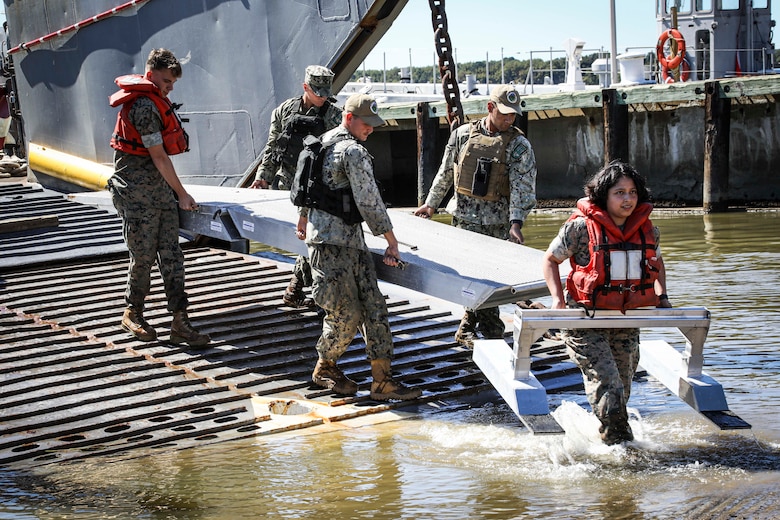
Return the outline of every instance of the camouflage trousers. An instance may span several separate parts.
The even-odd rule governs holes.
[[[307,257],[300,255],[296,258],[293,270],[293,276],[302,282],[302,285],[307,287],[312,285],[312,273],[309,261]]]
[[[151,272],[153,265],[157,262],[167,298],[167,309],[171,312],[187,309],[188,299],[185,288],[184,256],[179,244],[179,221],[177,208],[166,209],[148,208],[141,210],[131,210],[123,207],[121,198],[114,196],[113,201],[123,223],[123,234],[129,253],[128,279],[125,294],[126,306],[140,311],[144,310],[144,302],[151,289]]]
[[[510,227],[508,221],[507,223],[487,225],[468,221],[454,217],[452,219],[452,226],[462,229],[504,240],[508,240]]]
[[[578,365],[583,375],[586,395],[594,413],[601,422],[603,427],[623,426],[628,424],[628,417],[626,407],[630,395],[632,381],[639,362],[639,329],[629,328],[625,329],[562,329],[561,334],[571,360]]]
[[[393,344],[388,318],[388,312],[384,296],[378,288],[376,272],[371,255],[368,251],[325,244],[309,245],[309,257],[313,282],[312,295],[317,305],[325,311],[322,333],[315,347],[321,359],[337,361],[347,349],[358,331],[363,335],[368,360],[393,358]]]
[[[504,335],[505,329],[505,325],[503,321],[500,317],[500,311],[498,307],[480,309],[474,312],[476,319],[476,325],[475,330],[480,332],[485,338],[494,339],[501,339]],[[505,240],[509,238],[509,224],[485,225],[467,221],[453,217],[452,221],[452,225],[460,229],[463,229],[484,235]]]

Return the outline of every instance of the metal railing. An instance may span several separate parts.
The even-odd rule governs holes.
[[[524,84],[525,88],[530,86],[530,93],[534,93],[534,86],[538,84],[543,85],[566,83],[568,79],[568,67],[560,68],[554,68],[553,61],[561,56],[566,59],[568,64],[567,51],[550,48],[551,49],[540,51],[529,51],[529,69]],[[548,62],[548,67],[541,69],[534,69],[534,55],[545,55],[549,57]],[[602,48],[597,49],[583,49],[582,54],[599,54],[597,59],[604,58],[609,58],[610,53]],[[594,71],[590,68],[586,67],[581,69],[583,74],[583,80],[589,76],[598,76],[603,73]],[[535,73],[550,73],[543,79],[542,83],[535,83]],[[556,72],[560,76],[562,72],[564,77],[564,81],[556,83],[555,80]],[[603,85],[603,80],[599,77],[595,84]]]
[[[722,77],[731,77],[741,75],[776,74],[774,54],[769,46],[760,48],[698,49],[689,48],[686,55],[696,57],[699,61],[690,69],[691,77],[701,80],[710,80]],[[534,86],[565,84],[568,80],[568,64],[563,67],[556,67],[554,62],[559,59],[567,59],[566,50],[549,48],[550,49],[529,51],[529,66],[521,93],[534,93]],[[587,56],[596,54],[598,59],[608,59],[608,67],[603,70],[595,70],[590,66],[581,68],[583,79],[587,85],[598,85],[605,89],[611,84],[611,53],[603,48],[584,49],[581,54]],[[622,51],[626,54],[644,53],[643,72],[643,81],[663,83],[661,68],[656,55],[655,46],[644,46],[642,47],[627,47]],[[760,70],[754,71],[750,70],[755,62],[745,63],[741,71],[736,70],[736,66],[722,70],[715,69],[715,55],[726,54],[736,56],[738,51],[743,56],[753,56],[760,52],[761,58]],[[534,61],[542,59],[547,63],[544,67],[536,67]],[[388,88],[385,78],[384,92],[393,92],[394,88]],[[486,56],[486,68],[485,75],[489,76],[488,64],[490,59]],[[499,63],[503,71],[504,61],[503,54]],[[457,76],[458,63],[455,57],[454,62]],[[477,81],[480,85],[488,82]],[[386,65],[382,64],[386,75]],[[438,65],[434,64],[434,72]],[[404,89],[405,93],[410,89]]]

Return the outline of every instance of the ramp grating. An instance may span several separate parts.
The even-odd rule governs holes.
[[[319,431],[335,421],[346,424],[355,417],[376,417],[379,422],[384,411],[402,408],[416,414],[463,407],[475,400],[497,400],[499,397],[471,360],[471,352],[457,345],[453,338],[460,316],[453,315],[451,305],[438,307],[438,299],[414,302],[390,287],[387,301],[395,344],[394,374],[408,384],[420,386],[425,394],[415,403],[378,403],[369,398],[370,370],[360,335],[353,342],[340,363],[346,373],[360,384],[357,397],[340,396],[311,385],[310,375],[316,360],[314,347],[322,326],[316,313],[286,307],[281,298],[291,274],[291,263],[209,248],[185,248],[187,288],[191,300],[190,317],[195,326],[212,335],[213,341],[205,350],[167,343],[171,314],[167,311],[163,285],[156,268],[145,317],[160,333],[157,342],[140,343],[119,328],[128,260],[125,251],[107,252],[90,232],[91,221],[79,224],[87,229],[66,231],[72,235],[71,250],[78,255],[54,255],[34,244],[64,230],[38,230],[23,240],[16,234],[0,234],[0,248],[15,241],[20,248],[27,239],[27,254],[18,263],[5,256],[6,265],[0,266],[0,465],[33,465],[104,455],[104,457],[135,457],[163,450],[293,430]],[[62,216],[87,211],[99,214],[97,228],[117,218],[34,190],[21,193],[40,212]],[[547,346],[535,362],[553,391],[569,387],[570,364],[560,363],[561,352]],[[121,242],[119,227],[110,233]],[[0,218],[10,215],[4,204]],[[16,196],[7,189],[0,197]]]

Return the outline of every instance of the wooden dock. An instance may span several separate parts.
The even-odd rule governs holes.
[[[585,180],[612,159],[618,158],[630,162],[647,177],[656,201],[702,206],[708,211],[723,211],[729,206],[744,205],[754,202],[775,203],[780,192],[780,180],[772,173],[780,167],[780,112],[776,109],[780,94],[780,74],[666,84],[614,85],[608,88],[520,95],[523,112],[516,123],[526,134],[534,149],[538,172],[536,196],[540,199],[575,199],[581,196]],[[442,100],[410,103],[396,102],[380,104],[380,115],[389,122],[389,126],[378,129],[366,145],[374,156],[380,158],[376,172],[383,181],[400,180],[405,187],[417,186],[417,203],[422,202],[437,171],[447,138],[446,103]],[[487,97],[462,98],[463,111],[469,121],[485,116]]]
[[[732,99],[735,103],[748,105],[774,103],[780,92],[780,75],[763,75],[725,78],[712,82],[702,81],[662,84],[615,85],[607,89],[595,89],[522,95],[520,105],[530,121],[564,117],[580,117],[586,115],[585,109],[601,109],[604,101],[604,92],[615,92],[616,104],[628,106],[631,111],[642,112],[677,109],[682,107],[703,106],[707,95],[706,83],[716,83],[725,98]],[[383,117],[414,128],[420,103],[392,103],[380,107],[379,113]],[[486,114],[485,98],[471,98],[461,100],[464,112],[467,116],[481,116]],[[443,100],[423,103],[427,117],[446,118],[446,104]]]

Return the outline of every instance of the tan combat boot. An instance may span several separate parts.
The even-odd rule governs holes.
[[[188,318],[187,310],[182,310],[174,313],[174,317],[171,325],[170,336],[170,342],[174,344],[186,343],[192,347],[199,347],[204,346],[212,340],[209,335],[198,331],[192,326]]]
[[[476,313],[472,311],[465,311],[464,315],[455,334],[455,341],[460,344],[470,349],[474,349],[474,340],[478,339],[476,331],[477,320]]]
[[[312,381],[319,386],[331,390],[337,394],[348,395],[354,395],[358,392],[358,387],[357,383],[348,378],[336,365],[335,361],[325,360],[320,358],[318,361],[312,374]]]
[[[389,359],[377,359],[371,361],[371,367],[373,380],[370,395],[372,399],[380,401],[387,401],[392,399],[399,400],[412,400],[421,396],[422,390],[418,388],[408,387],[401,383],[393,379]]]
[[[141,341],[148,342],[153,341],[157,338],[157,334],[155,330],[143,317],[142,313],[131,308],[126,308],[124,312],[121,324],[122,329],[127,331]]]
[[[316,305],[313,299],[306,296],[303,290],[304,282],[294,273],[289,284],[283,295],[283,300],[286,305],[297,308],[314,308]]]

